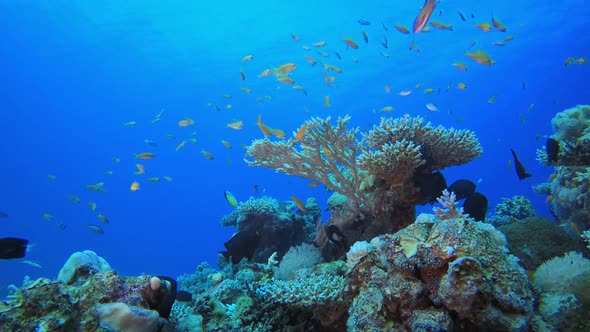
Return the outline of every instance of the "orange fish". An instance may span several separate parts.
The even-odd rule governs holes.
[[[426,0],[423,6],[415,19],[413,26],[413,33],[420,33],[427,23],[431,15],[434,10],[438,0]]]
[[[303,56],[306,58],[306,59],[312,66],[316,64],[317,63],[315,59],[310,56],[306,55]]]
[[[137,181],[133,181],[130,187],[130,189],[133,193],[134,192],[140,189],[140,185]]]
[[[314,181],[307,184],[309,185],[306,186],[313,187],[318,187],[319,185],[319,183]]]
[[[329,106],[330,108],[330,98],[328,95],[324,97],[324,107],[328,108]]]
[[[251,89],[250,89],[246,87],[241,87],[240,89],[244,92],[248,94],[250,94],[252,92]]]
[[[409,30],[405,27],[406,26],[400,25],[399,24],[394,26],[398,31],[404,34],[409,34]]]
[[[452,65],[462,71],[467,71],[467,67],[462,63],[456,62],[457,63],[453,63]]]
[[[305,212],[306,210],[305,204],[304,204],[302,200],[294,196],[291,196],[291,198],[293,201],[301,211]]]
[[[143,152],[135,155],[135,158],[140,159],[148,160],[151,159],[155,158],[155,154],[154,154],[150,152]]]
[[[303,125],[304,126],[300,127],[295,135],[295,142],[297,142],[301,141],[305,134],[307,129],[307,126]]]
[[[194,125],[195,123],[195,121],[189,118],[186,118],[178,122],[178,126],[181,127],[186,127],[190,125]]]
[[[266,69],[257,77],[263,78],[261,77],[266,77],[271,73],[271,69]]]
[[[252,55],[246,55],[242,60],[241,62],[244,63],[253,59],[255,57]]]
[[[239,120],[235,120],[230,123],[229,122],[226,126],[232,129],[239,130],[243,128],[243,121]]]
[[[292,63],[287,63],[280,66],[275,70],[279,71],[277,72],[288,73],[296,69],[296,64]]]
[[[350,47],[354,49],[358,49],[358,45],[353,40],[349,38],[344,38],[343,41]]]
[[[257,120],[257,125],[263,133],[264,135],[268,137],[272,136],[272,134],[269,127],[264,124],[261,119],[261,115],[259,113],[258,122]]]

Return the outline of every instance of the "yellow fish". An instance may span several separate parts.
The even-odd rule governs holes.
[[[221,140],[221,142],[227,149],[231,149],[232,148],[231,144],[227,141],[225,140]]]
[[[380,110],[380,111],[385,112],[389,112],[393,110],[394,108],[391,106],[384,106],[386,107],[382,107]]]
[[[213,160],[214,158],[214,156],[210,152],[203,149],[202,148],[201,152],[205,158],[210,159],[208,160]]]
[[[456,62],[457,63],[453,63],[452,65],[462,71],[467,71],[467,67],[462,63]]]
[[[96,211],[97,206],[95,202],[89,201],[88,204],[92,211]]]
[[[184,147],[186,145],[186,141],[182,141],[182,143],[181,141],[177,147],[176,146],[176,151],[178,151]]]
[[[140,184],[136,181],[132,182],[132,183],[130,187],[130,191],[134,192],[140,189]]]
[[[230,128],[235,130],[239,130],[243,128],[243,121],[239,120],[235,120],[227,124],[226,126]]]
[[[236,207],[238,206],[238,202],[236,198],[228,191],[225,191],[224,194],[225,198],[230,205],[234,207]]]
[[[257,120],[257,125],[263,133],[264,135],[268,137],[272,136],[272,134],[269,127],[262,123],[261,119],[261,115],[259,113],[258,122]]]
[[[108,218],[107,218],[103,215],[102,214],[98,214],[97,216],[103,223],[108,224],[109,224],[109,222]]]
[[[481,50],[478,50],[474,52],[468,52],[464,54],[476,62],[480,64],[487,65],[489,66],[495,63],[495,61],[491,59],[487,53]]]
[[[69,197],[71,201],[77,204],[81,203],[80,202],[80,198],[76,197],[78,196],[70,195]]]
[[[297,142],[301,141],[305,134],[307,129],[307,126],[303,125],[304,126],[300,127],[295,135],[295,142]]]

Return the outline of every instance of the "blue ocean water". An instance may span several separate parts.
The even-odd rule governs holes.
[[[283,129],[288,135],[309,118],[352,115],[351,125],[367,128],[378,123],[380,116],[421,115],[437,125],[475,130],[485,151],[482,156],[470,164],[443,170],[448,181],[464,178],[479,181],[478,190],[489,198],[491,208],[504,197],[526,195],[540,215],[551,216],[543,197],[535,195],[530,187],[547,179],[552,170],[535,162],[535,152],[551,133],[550,121],[555,113],[588,101],[589,64],[564,66],[567,57],[590,57],[590,36],[587,32],[590,10],[583,0],[550,1],[441,1],[432,18],[453,26],[453,31],[435,30],[418,34],[402,34],[393,27],[398,23],[409,28],[424,1],[300,1],[292,4],[276,1],[168,1],[108,1],[25,1],[0,3],[1,116],[0,121],[0,210],[9,216],[0,220],[0,235],[27,238],[33,244],[25,259],[39,263],[41,268],[21,263],[24,259],[0,261],[0,296],[9,284],[20,285],[24,276],[53,278],[72,252],[90,249],[104,257],[120,274],[150,273],[173,276],[192,272],[202,260],[214,265],[219,250],[235,230],[221,227],[220,219],[233,210],[222,194],[229,189],[241,202],[254,194],[254,185],[262,193],[280,199],[316,197],[323,208],[329,194],[322,187],[310,188],[305,180],[246,165],[242,145],[264,136],[255,124],[259,114],[270,127]],[[271,78],[257,78],[263,70],[291,62],[298,64],[291,77],[306,89],[307,95]],[[304,59],[304,54],[341,68],[333,87],[325,87],[319,63],[314,67]],[[507,165],[512,147],[533,177],[521,182]],[[465,56],[465,51],[484,50],[497,62],[491,66],[479,65]],[[473,24],[490,20],[494,16],[507,26],[508,32],[478,30]],[[136,160],[134,154],[147,151],[157,154],[153,160]],[[86,185],[104,182],[105,194],[88,190]],[[232,130],[225,125],[235,120],[244,120],[243,130]],[[179,120],[193,118],[195,126],[178,127]],[[88,223],[102,226],[103,236],[89,230]],[[341,39],[352,38],[360,48],[349,48]],[[456,61],[468,65],[465,73],[450,65]],[[145,166],[146,174],[134,175],[138,162]],[[515,38],[502,46],[492,45],[510,35]],[[133,181],[139,181],[141,189],[132,193],[129,188]],[[426,103],[436,103],[440,112],[426,110]],[[327,41],[324,48],[311,47],[312,42]],[[203,157],[201,150],[212,152],[214,160]],[[156,184],[146,180],[154,175],[163,179]],[[393,112],[379,112],[383,106],[394,106]],[[97,218],[98,212],[109,219],[108,225]],[[358,24],[359,18],[372,22],[368,27]],[[166,110],[159,122],[152,122],[161,110]],[[146,144],[145,138],[158,143],[157,149]],[[81,198],[79,205],[69,199],[70,194]],[[464,91],[455,87],[460,81],[468,86]],[[54,216],[53,222],[43,219],[45,212]],[[414,90],[409,96],[399,96],[402,90]],[[330,96],[330,107],[324,107],[324,96]],[[252,54],[253,60],[242,63],[243,56]],[[177,145],[185,139],[186,146],[176,152]],[[231,142],[233,148],[227,149],[220,140]],[[96,202],[96,211],[92,211],[87,202]],[[380,44],[384,37],[388,40],[387,50]],[[420,52],[408,48],[413,40]],[[368,43],[363,42],[362,30],[368,34]],[[239,90],[249,87],[251,95]]]

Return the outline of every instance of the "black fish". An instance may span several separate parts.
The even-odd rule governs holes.
[[[447,188],[446,180],[441,172],[435,172],[430,174],[418,174],[413,177],[414,185],[420,189],[420,195],[421,195],[417,204],[422,205],[429,203],[432,204],[437,201],[435,200],[442,195],[442,191]]]
[[[384,39],[385,40],[381,41],[381,43],[384,48],[388,48],[388,41],[386,37],[384,35]]]
[[[387,26],[383,23],[382,22],[382,26],[385,31],[389,31],[388,30]]]
[[[0,259],[12,259],[21,258],[25,256],[27,245],[29,241],[24,239],[7,237],[9,238],[4,238],[0,239]]]
[[[527,173],[524,167],[520,161],[519,160],[514,150],[512,148],[511,151],[514,159],[514,163],[518,178],[521,180],[525,179],[532,176],[530,173]]]
[[[330,242],[338,244],[341,244],[344,238],[344,234],[341,231],[337,226],[332,224],[333,225],[328,225],[326,229],[327,236]]]
[[[461,179],[463,180],[458,180],[453,183],[447,188],[449,192],[451,192],[455,193],[456,197],[457,200],[461,200],[468,197],[475,192],[476,186],[476,184],[471,181],[466,179]]]
[[[459,15],[462,20],[462,21],[466,21],[465,17],[464,16],[461,12],[458,12]]]
[[[477,221],[484,221],[487,212],[488,206],[488,199],[482,194],[478,192],[475,192],[468,197],[467,197],[465,201],[462,206],[465,213],[469,214],[469,216]]]
[[[559,142],[556,140],[552,138],[548,138],[546,144],[546,152],[549,164],[552,165],[556,165],[558,161],[559,147]]]
[[[244,230],[246,231],[241,231],[232,236],[230,240],[224,243],[225,248],[226,247],[227,251],[222,251],[221,254],[227,259],[231,258],[232,263],[237,264],[244,258],[250,259],[253,255],[258,246],[259,242],[259,236],[256,231],[250,230]]]
[[[367,26],[371,25],[371,22],[367,20],[363,19],[359,19],[358,22],[360,25]]]
[[[337,52],[335,52],[335,56],[336,55],[338,59],[342,60],[342,59],[339,53]]]
[[[150,308],[156,310],[159,314],[159,316],[163,318],[168,319],[170,315],[172,307],[175,301],[177,294],[177,282],[172,278],[164,276],[157,276],[159,279],[167,281],[170,283],[170,289],[165,292],[165,296],[161,299],[159,304],[154,308]]]
[[[191,302],[192,300],[192,295],[190,292],[182,290],[181,290],[177,292],[176,296],[176,300],[178,301],[187,302]]]

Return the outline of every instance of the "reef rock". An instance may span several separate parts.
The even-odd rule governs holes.
[[[390,331],[423,330],[436,331],[465,330],[524,331],[529,329],[534,313],[534,295],[526,273],[517,263],[518,259],[507,252],[505,236],[490,225],[462,218],[455,218],[429,223],[416,223],[392,235],[379,236],[371,241],[372,248],[354,267],[348,274],[350,289],[355,297],[349,309],[348,329],[358,331],[386,330]]]

